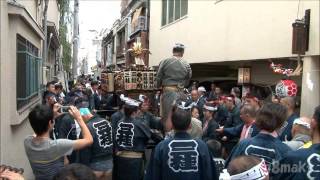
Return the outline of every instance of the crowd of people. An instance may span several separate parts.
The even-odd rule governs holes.
[[[183,89],[189,83],[192,73],[190,65],[182,59],[184,51],[184,45],[176,44],[173,49],[173,57],[165,60],[160,63],[156,79],[160,91],[153,93],[127,96],[125,91],[110,93],[105,92],[98,81],[82,76],[67,94],[60,83],[53,81],[47,84],[42,103],[31,110],[28,117],[31,126],[35,134],[27,137],[24,141],[25,150],[36,180],[43,180],[74,180],[78,179],[89,180],[101,179],[106,180],[182,180],[188,180],[243,179],[247,180],[264,179],[320,179],[320,106],[315,107],[313,117],[299,117],[295,110],[296,104],[294,97],[285,97],[268,102],[261,100],[256,94],[248,93],[241,98],[241,90],[237,87],[232,88],[230,92],[226,93],[212,82],[210,90],[193,83],[189,89]],[[0,177],[12,180],[23,179],[21,173],[16,172],[9,168],[1,168]]]
[[[232,179],[320,179],[320,106],[316,107],[312,118],[298,116],[295,112],[295,99],[291,97],[285,97],[276,102],[262,102],[251,93],[241,98],[239,88],[235,87],[227,94],[214,84],[208,93],[204,87],[192,87],[191,92],[185,94],[186,98],[176,100],[168,115],[168,119],[164,120],[159,117],[151,110],[155,101],[159,108],[157,93],[151,96],[141,94],[136,99],[117,94],[109,94],[102,91],[98,81],[91,81],[89,86],[84,83],[76,83],[68,94],[64,91],[62,85],[56,82],[49,82],[43,97],[43,103],[35,107],[28,116],[30,124],[35,134],[27,137],[24,141],[25,150],[36,180],[53,179],[97,179],[116,180],[197,179],[201,180]],[[21,175],[7,169],[1,172],[1,177],[9,179],[24,179]],[[113,113],[107,114],[98,114],[99,110],[106,110]]]

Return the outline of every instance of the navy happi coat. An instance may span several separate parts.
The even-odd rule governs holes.
[[[252,138],[245,139],[239,142],[239,143],[232,151],[229,157],[226,162],[225,166],[227,167],[231,160],[239,156],[244,155],[250,155],[259,157],[264,159],[265,161],[268,165],[274,162],[283,158],[285,154],[292,150],[285,144],[278,139],[268,134],[260,133],[259,134]]]
[[[307,179],[320,180],[320,144],[315,144],[310,147],[311,148],[302,149],[295,151],[289,152],[284,158],[279,161],[279,163],[275,164],[272,170],[271,171],[270,177],[271,177],[276,180],[298,180]],[[282,167],[287,167],[285,168],[280,168]]]
[[[218,179],[216,172],[215,164],[206,144],[201,140],[193,140],[190,135],[185,132],[177,132],[173,138],[166,139],[157,145],[151,159],[145,176],[145,180],[207,180],[213,180]]]

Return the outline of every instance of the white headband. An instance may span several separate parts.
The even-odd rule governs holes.
[[[234,99],[231,97],[226,97],[227,100],[233,101]]]
[[[201,85],[198,89],[199,92],[206,92],[205,88],[202,86]]]
[[[185,107],[184,104],[180,104],[182,105],[177,105],[178,108],[183,110],[187,110],[191,109],[191,106],[189,106]]]
[[[125,97],[122,93],[120,96],[120,99],[126,103],[127,105],[132,106],[139,107],[140,103],[140,102],[135,100],[128,97]]]
[[[185,46],[184,45],[180,43],[176,43],[174,46],[174,48],[180,48],[185,49]]]
[[[309,123],[303,121],[299,118],[296,118],[293,123],[294,124],[302,125],[303,126],[309,129],[311,128]]]
[[[205,105],[204,104],[203,108],[208,110],[211,111],[217,111],[219,109],[217,107],[213,107]]]
[[[140,94],[139,97],[139,101],[144,102],[145,98],[145,95]]]
[[[218,179],[227,180],[240,180],[238,179],[245,180],[261,180],[268,176],[269,175],[267,166],[263,158],[262,161],[257,165],[246,171],[239,174],[234,175],[230,176],[230,175],[227,171],[227,169],[225,169],[224,168],[223,173],[220,174],[220,178]]]

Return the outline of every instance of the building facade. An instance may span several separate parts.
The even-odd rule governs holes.
[[[148,66],[149,62],[149,54],[147,50],[149,47],[149,1],[145,0],[121,0],[121,19],[116,21],[113,26],[107,34],[103,39],[102,44],[102,58],[106,66],[115,65],[120,68],[129,67],[132,65],[142,65]],[[135,57],[130,51],[135,47],[135,43],[141,45],[141,48],[146,50],[139,57]]]
[[[42,79],[44,63],[42,59],[42,49],[45,36],[42,29],[42,24],[43,10],[44,6],[43,1],[35,0],[30,0],[26,1],[22,0],[9,0],[5,1],[0,1],[0,57],[1,61],[0,68],[0,97],[1,101],[0,108],[0,163],[20,168],[25,168],[24,176],[28,179],[32,179],[33,175],[24,150],[23,141],[26,136],[33,134],[32,130],[27,119],[27,115],[32,107],[41,102],[41,87],[45,78],[52,78],[47,76]],[[48,33],[52,34],[48,61],[48,65],[55,62],[56,49],[59,45],[57,40],[59,23],[58,5],[55,0],[50,1],[48,11]]]
[[[163,0],[161,1],[150,1],[150,49],[151,53],[149,62],[151,66],[158,66],[159,62],[164,59],[171,56],[172,47],[174,43],[179,42],[186,45],[185,59],[191,64],[193,71],[193,79],[203,81],[224,81],[228,80],[237,86],[238,74],[238,69],[244,67],[249,67],[251,71],[250,83],[258,86],[273,87],[283,76],[272,73],[270,67],[270,61],[283,64],[282,66],[295,69],[297,65],[297,55],[291,53],[292,45],[292,24],[297,18],[302,19],[307,9],[311,11],[310,19],[309,38],[309,50],[302,56],[303,66],[303,70],[302,75],[293,77],[299,86],[302,99],[301,106],[301,115],[310,115],[316,105],[320,104],[319,71],[319,1],[301,1],[296,0],[292,1],[196,1],[186,0],[180,1]]]
[[[59,8],[57,0],[50,0],[48,1],[47,24],[47,38],[48,36],[47,43],[47,52],[48,50],[47,56],[47,60],[45,63],[44,72],[45,70],[44,77],[45,81],[44,84],[48,81],[53,80],[53,78],[58,76],[57,75],[59,70],[60,47],[59,36],[59,21],[60,17]]]

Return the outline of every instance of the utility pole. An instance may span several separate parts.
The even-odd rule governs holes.
[[[77,74],[78,56],[79,38],[79,0],[74,0],[74,28],[73,45],[73,59],[72,63],[73,79],[75,79],[77,78]]]

